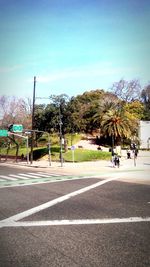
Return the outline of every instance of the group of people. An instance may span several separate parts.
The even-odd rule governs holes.
[[[132,157],[137,158],[138,154],[138,149],[136,146],[135,148],[131,150],[129,148],[127,151],[127,159],[131,159]]]
[[[115,153],[113,147],[111,151],[112,155],[112,160],[111,160],[113,167],[118,167],[119,169],[120,165],[120,157]]]
[[[138,154],[138,149],[136,145],[134,144],[133,144],[135,146],[132,146],[132,144],[131,145],[131,149],[128,149],[127,152],[127,159],[131,159],[133,157],[135,159],[137,158]],[[115,153],[113,148],[111,148],[112,159],[111,160],[113,167],[118,167],[119,169],[120,165],[120,159],[121,155],[120,157],[117,153]]]

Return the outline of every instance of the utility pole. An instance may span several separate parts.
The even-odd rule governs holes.
[[[61,167],[63,167],[63,161],[62,148],[62,119],[61,121],[62,115],[61,116],[60,106],[59,109],[59,119],[60,133],[60,157]]]
[[[34,126],[35,126],[34,122],[34,118],[35,104],[35,96],[36,82],[36,76],[34,76],[34,80],[33,93],[33,98],[32,113],[32,125],[31,140],[31,154],[30,161],[31,165],[33,161],[33,152],[34,138]]]

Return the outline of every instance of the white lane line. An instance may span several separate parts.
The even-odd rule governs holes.
[[[117,179],[118,178],[108,178],[110,179],[103,180],[91,185],[73,192],[50,201],[33,208],[20,213],[3,220],[1,222],[5,223],[15,221],[17,221],[34,214],[48,208],[53,206],[66,200],[70,199],[70,198],[78,195],[100,186],[104,184]]]
[[[21,177],[20,174],[16,175],[10,174],[9,176],[17,178],[22,179],[30,179],[27,177]],[[19,179],[15,179],[17,180]]]
[[[26,221],[16,222],[14,221],[0,222],[0,228],[5,227],[25,227],[42,226],[56,226],[75,225],[89,225],[102,224],[106,224],[125,223],[129,223],[146,222],[150,222],[150,217],[144,217],[146,218],[140,217],[131,217],[127,218],[118,218],[100,219],[92,219],[66,220],[59,220],[35,221]]]
[[[10,174],[9,176],[1,175],[0,174],[0,178],[4,178],[6,180],[18,180],[18,179],[10,177]],[[15,175],[15,177],[16,177],[16,176]]]

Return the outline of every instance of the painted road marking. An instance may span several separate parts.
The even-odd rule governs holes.
[[[9,177],[13,177],[17,178],[22,179],[28,179],[30,178],[24,177],[19,176],[21,175],[17,175],[9,174]],[[19,179],[17,179],[17,180],[18,180]]]
[[[50,179],[52,177],[58,177],[61,175],[55,174],[51,174],[39,172],[35,173],[25,173],[9,174],[8,176],[4,175],[0,175],[0,182],[5,183],[3,182],[7,182],[4,184],[6,185],[0,186],[1,188],[6,187],[9,180],[10,181],[18,181],[19,183],[19,180],[39,179],[44,178],[48,178]],[[14,186],[14,184],[9,184],[8,186]]]
[[[14,181],[18,179],[10,177],[9,176],[1,175],[0,176],[0,177],[6,179],[6,180],[10,180]]]
[[[33,183],[35,184],[50,183],[63,181],[74,180],[86,178],[90,179],[92,177],[86,176],[87,177],[79,176],[70,176],[63,174],[64,175],[56,174],[48,174],[48,173],[44,175],[46,177],[40,177],[40,175],[38,175],[35,177],[24,179],[23,178],[23,177],[18,176],[18,180],[17,178],[15,183],[15,181],[10,181],[2,180],[0,184],[0,189],[8,187],[12,187],[25,186],[32,185]],[[93,178],[97,178],[97,175],[96,177],[92,176]],[[7,179],[9,180],[8,176]]]
[[[31,179],[22,181],[21,179],[21,181],[17,180],[16,182],[12,182],[12,184],[10,180],[8,184],[8,181],[1,181],[4,183],[0,184],[0,189],[4,188],[8,187],[6,188],[13,187],[19,187],[32,185],[47,183],[53,183],[62,182],[70,180],[76,180],[83,179],[83,177],[79,176],[76,177],[72,176],[59,176],[57,177],[50,176],[46,177],[41,177],[38,179],[33,179],[33,180]],[[91,179],[91,177],[86,177],[87,179]],[[92,177],[95,178],[97,177]]]
[[[94,184],[78,190],[70,193],[68,194],[55,199],[47,202],[43,204],[28,210],[15,215],[10,217],[9,218],[4,220],[5,222],[10,221],[17,221],[34,214],[48,208],[53,206],[66,200],[70,199],[70,198],[78,195],[100,186],[113,180],[116,180],[116,178],[111,178],[106,180],[100,181]]]
[[[39,174],[35,173],[37,174],[31,174],[27,173],[29,174],[21,174],[19,175],[25,176],[25,175],[29,177],[35,178],[39,177],[37,178],[42,177],[47,177],[49,175],[47,174],[48,175],[42,174],[44,175],[37,173]]]
[[[9,176],[18,177],[16,178],[21,178],[22,180],[22,176],[26,178],[23,179],[33,178],[46,177],[50,176],[48,174],[44,173],[43,174],[38,172],[39,173],[33,174],[35,173],[19,173],[16,175],[9,174],[11,175]]]
[[[38,174],[36,173],[37,174],[33,173],[27,173],[34,176],[32,177],[36,176],[40,177],[38,176],[43,177],[56,176],[54,177],[61,176],[59,174],[55,174],[51,173],[53,174],[46,173],[42,173],[38,172]]]
[[[145,222],[150,221],[150,217],[144,217],[146,218],[139,217],[119,218],[108,219],[104,219],[74,220],[61,220],[45,221],[27,222],[29,221],[23,222],[18,222],[18,221],[36,213],[53,206],[58,204],[73,197],[86,192],[90,190],[103,185],[114,180],[116,180],[116,178],[108,178],[110,179],[103,180],[78,190],[65,195],[55,199],[47,202],[31,209],[25,211],[12,216],[6,219],[0,221],[0,228],[5,227],[12,227],[25,226],[30,227],[28,226],[55,225],[61,225],[82,224],[98,224],[119,223],[140,222]]]
[[[19,173],[20,176],[23,176],[23,178],[26,177],[27,179],[32,178],[39,178],[39,175],[34,176],[30,174],[26,174],[25,172],[25,174]]]
[[[129,223],[146,222],[150,222],[150,217],[144,217],[146,218],[140,217],[131,217],[127,218],[119,218],[101,219],[88,219],[70,220],[58,220],[34,221],[20,221],[22,222],[15,221],[11,221],[11,220],[6,222],[2,221],[0,223],[0,228],[5,227],[25,227],[44,226],[55,226],[74,225],[85,225],[102,224],[106,224],[125,223]]]

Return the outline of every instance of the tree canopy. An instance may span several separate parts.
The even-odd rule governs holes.
[[[52,95],[49,97],[50,103],[46,105],[45,104],[35,105],[34,120],[34,129],[38,129],[39,131],[43,131],[60,134],[60,123],[61,125],[62,134],[64,137],[66,133],[72,133],[81,132],[93,134],[97,134],[102,137],[106,136],[111,138],[112,134],[117,141],[122,138],[130,138],[137,130],[139,120],[150,120],[150,87],[149,83],[142,91],[138,80],[127,81],[122,79],[118,82],[114,83],[110,91],[106,91],[102,89],[98,89],[84,92],[84,93],[70,98],[67,94],[56,95]],[[17,123],[19,124],[23,124],[24,128],[30,129],[32,120],[32,110],[31,101],[22,99],[13,98],[9,98],[5,96],[0,96],[0,108],[3,114],[1,122],[2,127],[7,128],[9,124]]]

